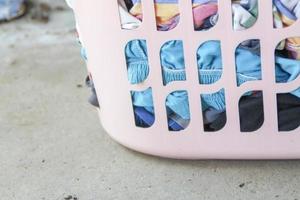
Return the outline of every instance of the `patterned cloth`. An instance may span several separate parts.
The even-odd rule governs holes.
[[[193,8],[194,24],[195,30],[207,30],[213,27],[217,23],[218,17],[217,13],[218,9],[217,0],[193,0]],[[179,23],[180,17],[178,5],[178,0],[155,0],[155,7],[156,15],[157,29],[161,31],[167,31],[173,29]],[[133,0],[133,6],[130,10],[130,13],[137,18],[142,21],[143,15],[142,5],[140,0]]]
[[[238,31],[239,30],[244,30],[249,28],[253,26],[257,20],[258,14],[258,5],[257,0],[232,0],[233,23],[233,29]]]
[[[300,16],[300,0],[273,0],[273,4],[274,28],[283,28],[288,27],[292,25],[297,21]],[[276,49],[280,50],[284,50],[288,52],[289,57],[300,60],[300,39],[293,37],[295,38],[291,38],[281,41]]]

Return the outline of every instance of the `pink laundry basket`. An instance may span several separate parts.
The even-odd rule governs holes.
[[[290,92],[300,87],[300,77],[291,83],[279,84],[275,82],[275,59],[274,52],[278,43],[285,38],[300,36],[300,20],[288,28],[278,29],[273,29],[272,0],[259,0],[259,18],[254,26],[244,31],[233,31],[232,24],[231,0],[219,0],[219,20],[216,26],[208,31],[194,31],[191,0],[180,0],[178,5],[180,9],[180,22],[176,28],[170,31],[157,31],[153,1],[147,0],[142,0],[144,19],[142,24],[137,30],[121,30],[117,0],[76,0],[73,6],[78,26],[80,37],[88,53],[88,67],[92,74],[101,107],[99,114],[104,128],[115,140],[127,147],[145,153],[165,157],[184,159],[295,159],[300,158],[300,129],[289,132],[278,132],[276,93]],[[249,39],[260,39],[261,44],[262,80],[248,82],[239,87],[236,85],[235,50],[240,43]],[[200,44],[209,40],[220,40],[222,44],[223,66],[224,66],[222,79],[211,85],[200,85],[198,80],[195,54]],[[171,40],[182,40],[184,44],[187,81],[174,82],[166,86],[162,84],[160,57],[160,50],[163,44]],[[264,94],[264,124],[259,130],[249,133],[240,133],[238,104],[240,97],[245,93],[252,90],[261,90]],[[213,93],[218,91],[225,87],[226,96],[227,123],[223,129],[217,132],[204,132],[201,110],[199,103],[200,94]],[[124,48],[128,42],[137,39],[143,39],[147,40],[149,63],[151,69],[148,79],[141,84],[131,85],[128,81]],[[191,119],[189,126],[183,131],[176,133],[171,133],[168,129],[165,104],[166,98],[172,91],[185,90],[189,93],[189,100]],[[137,128],[135,124],[130,91],[143,91],[150,87],[153,91],[155,114],[155,124],[149,128]]]

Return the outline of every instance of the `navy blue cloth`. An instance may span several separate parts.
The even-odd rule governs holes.
[[[259,129],[263,125],[264,119],[263,103],[263,99],[262,95],[257,95],[255,96],[246,96],[242,97],[239,104],[240,120],[240,126],[241,132],[251,132]],[[282,132],[285,131],[291,131],[297,129],[300,125],[300,98],[297,97],[289,93],[285,94],[277,94],[277,99],[278,121],[278,130]],[[214,122],[210,124],[205,126],[205,131],[217,131],[223,128],[226,123],[226,114],[224,111]]]
[[[134,107],[134,111],[135,115],[136,126],[140,127],[145,128],[151,127],[154,123],[155,119],[155,116],[144,108],[142,107]],[[178,123],[173,120],[169,118],[168,121],[168,126],[170,131],[179,131],[185,129],[178,124]]]

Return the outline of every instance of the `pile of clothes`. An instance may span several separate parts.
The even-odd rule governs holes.
[[[280,41],[275,53],[275,60],[276,82],[283,83],[295,80],[300,75],[300,36]],[[237,48],[235,53],[236,59],[236,81],[238,86],[248,81],[256,81],[262,79],[261,68],[261,63],[260,40],[248,40],[241,43]],[[223,69],[221,47],[221,41],[212,40],[201,44],[196,53],[197,57],[199,84],[213,84],[221,78]],[[162,47],[160,58],[164,86],[174,81],[186,81],[183,43],[179,40],[167,41]],[[139,84],[147,79],[151,67],[148,62],[147,44],[145,40],[133,40],[128,43],[125,49],[129,82],[133,84]],[[218,93],[199,95],[204,121],[205,131],[217,131],[223,128],[226,123],[226,115],[225,90],[221,89]],[[259,91],[250,91],[241,98],[239,103],[241,131],[246,132],[254,131],[260,128],[264,121],[263,104],[263,93]],[[277,95],[279,130],[284,131],[295,130],[300,124],[300,88],[290,93]],[[188,95],[186,91],[176,91],[167,96],[166,103],[169,131],[179,131],[184,129],[189,125],[190,117]],[[132,91],[132,101],[137,127],[150,127],[155,122],[155,110],[153,105],[152,90],[150,88],[144,91]],[[254,25],[258,16],[258,0],[232,0],[233,29],[237,31],[248,29]],[[214,26],[218,20],[218,0],[193,0],[194,31],[206,31]],[[157,31],[167,31],[175,28],[180,19],[178,0],[155,0]],[[273,0],[274,28],[282,28],[292,25],[299,16],[300,0]],[[131,30],[140,27],[143,18],[141,0],[118,0],[121,25],[123,29]]]
[[[217,22],[218,18],[218,9],[217,0],[193,0],[193,8],[194,24],[195,30],[207,30],[214,26]],[[178,0],[155,0],[155,5],[157,29],[160,31],[167,31],[173,29],[179,23],[180,17],[178,4]],[[129,14],[140,21],[142,21],[143,17],[142,6],[140,0],[133,0],[130,2],[124,0],[123,8],[128,10]],[[123,1],[118,1],[121,2],[121,6]],[[126,8],[124,6],[126,4]],[[122,16],[121,19],[122,21]]]
[[[273,24],[274,28],[283,28],[288,27],[294,24],[300,17],[300,0],[273,0],[273,16],[274,22]],[[284,50],[287,50],[288,56],[294,59],[300,59],[300,41],[299,37],[297,38],[293,37],[295,38],[289,38],[285,40],[284,40],[277,46],[277,50],[282,51],[283,55],[285,53]]]
[[[249,28],[253,26],[257,20],[258,14],[258,5],[257,0],[232,0],[232,4],[233,22],[233,29],[236,30],[244,30]]]
[[[0,22],[4,21],[8,21],[16,18],[19,17],[25,13],[26,9],[24,2],[24,0],[0,0]]]

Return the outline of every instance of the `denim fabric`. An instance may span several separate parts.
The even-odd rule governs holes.
[[[190,120],[185,120],[181,118],[181,117],[176,114],[175,114],[168,116],[169,120],[168,119],[169,128],[170,126],[169,130],[178,131],[185,129],[189,124],[190,122]]]
[[[135,107],[134,110],[136,126],[146,128],[150,127],[154,124],[155,118],[153,114],[148,112],[145,108],[141,107]]]

